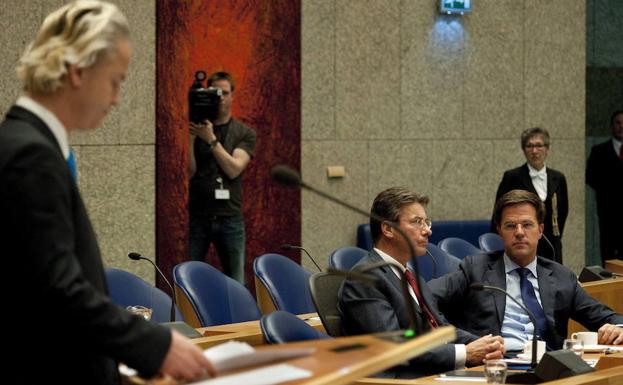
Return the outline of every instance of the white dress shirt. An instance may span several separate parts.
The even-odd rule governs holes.
[[[529,174],[531,178],[534,187],[539,197],[543,201],[545,201],[547,197],[547,176],[546,165],[541,170],[537,170],[528,163],[527,163],[529,170]]]
[[[512,351],[522,350],[526,341],[531,341],[534,330],[534,326],[530,320],[529,315],[513,301],[507,297],[505,308],[503,322],[501,330],[501,336],[503,337],[505,346],[507,350]],[[521,296],[520,277],[516,270],[520,267],[515,263],[505,254],[503,257],[505,267],[506,279],[506,290],[510,296],[525,305]],[[532,273],[527,279],[532,283],[538,303],[542,306],[540,296],[537,273],[537,258],[525,267]]]

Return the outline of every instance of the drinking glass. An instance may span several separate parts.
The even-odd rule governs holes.
[[[488,384],[504,384],[506,379],[507,371],[507,365],[505,361],[501,360],[487,360],[485,363],[485,376]]]
[[[136,305],[132,306],[127,306],[126,309],[133,314],[141,316],[147,321],[151,320],[152,314],[152,309],[139,305]]]
[[[563,349],[565,350],[569,350],[573,351],[576,355],[581,356],[583,352],[583,343],[581,340],[573,339],[565,339],[563,343]]]

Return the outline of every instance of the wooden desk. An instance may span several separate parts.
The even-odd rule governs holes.
[[[198,331],[206,337],[192,339],[192,341],[204,349],[231,340],[235,340],[248,343],[253,346],[261,345],[265,343],[258,321],[246,321],[248,322],[211,326],[212,327],[197,328]],[[306,321],[311,326],[323,332],[325,331],[323,326],[316,313],[298,315],[298,317]]]
[[[335,385],[350,384],[358,379],[381,371],[405,361],[456,338],[454,326],[442,327],[416,338],[400,343],[396,343],[379,337],[394,333],[384,333],[373,335],[365,335],[327,339],[258,347],[258,350],[265,349],[276,349],[306,347],[313,347],[317,350],[310,356],[278,362],[289,364],[312,372],[312,377],[304,379],[282,383],[286,385]],[[174,385],[171,380],[156,379],[149,381],[149,384],[158,385]],[[361,348],[335,352],[336,348],[353,345],[360,344]],[[144,380],[132,376],[131,384],[145,384]],[[243,371],[251,369],[246,367]]]
[[[623,365],[620,363],[623,358],[619,357],[622,354],[618,353],[611,356],[605,356],[598,354],[588,354],[584,356],[587,358],[602,358],[612,363],[604,365],[605,368],[600,370],[597,367],[595,372],[585,374],[566,378],[558,380],[541,383],[543,385],[619,385],[623,384]],[[474,381],[455,381],[447,382],[435,380],[439,375],[435,375],[416,379],[392,379],[366,378],[356,381],[353,385],[439,385],[445,383],[456,385],[475,385]],[[483,371],[482,366],[478,367],[469,369]],[[481,383],[485,382],[476,382],[476,384]]]
[[[597,300],[613,309],[616,313],[623,314],[623,278],[615,278],[604,280],[591,282],[581,283],[581,285],[587,292],[590,295]],[[584,327],[574,321],[570,320],[568,328],[569,330],[569,334],[580,331],[587,331]]]
[[[606,260],[605,263],[605,269],[612,272],[620,274],[623,274],[623,260],[617,259],[613,259],[611,260]]]

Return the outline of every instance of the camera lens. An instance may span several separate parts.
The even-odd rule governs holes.
[[[196,71],[195,75],[195,79],[198,81],[204,81],[202,80],[206,79],[206,75],[205,71],[203,71],[199,70],[201,71]]]

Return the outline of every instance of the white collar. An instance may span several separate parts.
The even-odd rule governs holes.
[[[529,171],[529,174],[531,178],[537,177],[541,177],[546,178],[547,176],[546,168],[547,169],[546,165],[545,165],[540,169],[542,170],[537,170],[532,166],[528,163],[526,163],[528,167]]]
[[[520,268],[520,266],[515,263],[505,252],[503,258],[504,261],[506,274],[518,268]],[[524,267],[529,270],[530,270],[533,275],[538,278],[537,273],[537,258],[535,255],[535,257],[532,262],[531,262],[526,266]]]
[[[68,137],[66,129],[57,117],[49,110],[28,96],[24,95],[19,97],[15,104],[27,110],[35,115],[44,122],[52,133],[59,145],[65,159],[69,158],[69,148]]]
[[[406,267],[399,262],[388,254],[381,250],[377,248],[374,248],[374,249],[384,261],[390,263],[392,268],[392,269],[396,269],[401,268],[401,271],[398,273],[403,273],[406,271]]]

